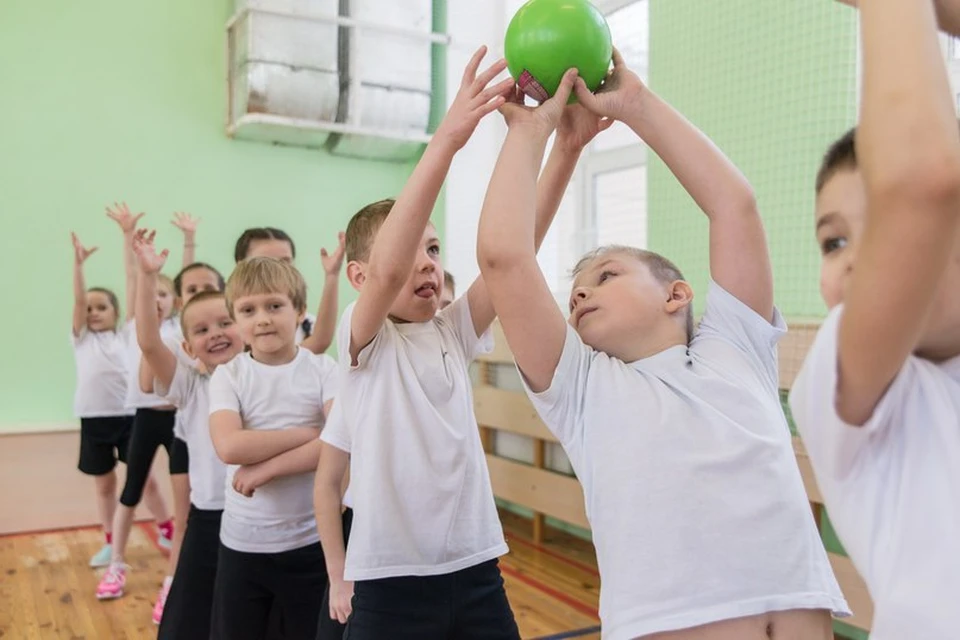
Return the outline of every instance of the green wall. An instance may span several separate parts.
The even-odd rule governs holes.
[[[770,243],[778,305],[788,319],[819,317],[826,313],[818,292],[819,259],[813,231],[814,176],[826,146],[854,123],[856,99],[856,12],[830,1],[784,0],[776,2],[681,0],[650,0],[650,86],[704,131],[740,167],[755,188]],[[662,163],[655,159],[648,172],[649,247],[676,260],[699,294],[697,310],[702,311],[707,275],[707,224],[704,216]]]
[[[198,233],[197,257],[229,273],[235,239],[247,226],[274,225],[289,231],[298,244],[298,264],[308,281],[311,310],[318,304],[322,279],[318,249],[332,244],[352,213],[365,203],[398,193],[412,166],[334,158],[322,152],[235,141],[225,137],[225,25],[233,4],[228,0],[170,0],[160,3],[125,2],[120,0],[56,3],[42,0],[5,0],[0,6],[0,204],[5,229],[0,239],[5,270],[3,297],[9,306],[1,318],[5,360],[0,375],[0,431],[53,428],[73,423],[74,364],[68,338],[72,305],[70,229],[99,250],[88,262],[87,284],[110,286],[122,295],[121,235],[104,215],[104,206],[118,199],[149,213],[142,223],[158,228],[158,244],[172,248],[169,273],[180,264],[179,232],[168,223],[173,210],[186,210],[204,218]],[[346,304],[354,292],[343,282],[341,304]]]

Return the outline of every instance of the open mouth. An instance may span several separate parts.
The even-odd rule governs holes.
[[[584,317],[591,313],[595,312],[598,309],[595,307],[588,307],[578,312],[576,316],[576,324],[579,325],[582,321]]]
[[[415,292],[418,297],[425,298],[430,298],[436,295],[437,291],[437,287],[435,283],[429,282],[418,287]]]
[[[231,344],[228,340],[223,342],[219,342],[214,344],[207,349],[208,353],[215,354],[223,352],[229,349]]]

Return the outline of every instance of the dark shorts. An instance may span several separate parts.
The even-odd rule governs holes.
[[[126,463],[133,422],[133,415],[123,416],[80,418],[81,430],[78,469],[84,474],[98,476],[111,472],[118,461]]]
[[[343,636],[343,640],[423,640],[520,640],[519,631],[505,592],[497,560],[495,559],[453,573],[434,576],[408,576],[355,582],[352,611]]]
[[[138,408],[134,418],[127,455],[127,476],[120,498],[120,503],[128,507],[133,507],[139,504],[148,478],[157,449],[162,446],[167,450],[170,461],[170,472],[174,474],[174,457],[172,452],[175,411]]]
[[[169,471],[171,475],[183,474],[187,474],[189,470],[189,456],[187,443],[178,437],[174,436],[170,452]]]

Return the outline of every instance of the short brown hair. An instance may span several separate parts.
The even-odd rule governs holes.
[[[354,215],[349,222],[345,234],[345,254],[347,261],[367,261],[376,235],[395,203],[395,199],[385,199],[365,206]]]
[[[826,182],[842,169],[856,169],[858,165],[855,143],[856,128],[852,128],[831,144],[824,156],[817,174],[815,183],[816,193],[819,194]]]
[[[598,258],[611,254],[622,254],[635,259],[647,266],[650,272],[658,282],[668,285],[677,280],[686,281],[680,269],[671,261],[658,253],[624,245],[605,245],[587,253],[577,262],[572,271],[572,276],[576,277],[588,264]],[[693,339],[694,325],[692,305],[687,305],[685,321],[685,326],[688,344]]]
[[[306,285],[303,276],[293,265],[285,261],[269,257],[256,257],[243,260],[236,267],[228,279],[224,293],[229,313],[233,318],[234,312],[233,305],[237,298],[248,295],[281,293],[288,296],[297,312],[303,312],[306,308]]]
[[[247,257],[251,245],[254,241],[275,240],[286,242],[290,245],[291,251],[291,256],[295,258],[296,254],[295,245],[291,237],[281,229],[270,227],[257,227],[246,229],[236,241],[234,254],[235,262],[239,263]]]
[[[185,321],[187,310],[196,304],[203,301],[217,298],[225,300],[225,295],[223,291],[204,290],[197,293],[186,303],[180,313],[180,319],[181,331],[184,337],[188,337],[187,326]]]

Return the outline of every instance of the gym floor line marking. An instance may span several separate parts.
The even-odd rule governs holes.
[[[587,615],[595,619],[599,619],[599,615],[598,610],[580,601],[575,599],[564,593],[546,585],[539,581],[513,568],[501,564],[500,567],[502,573],[520,581],[563,603],[582,614]]]
[[[595,626],[563,632],[546,636],[542,636],[533,640],[566,640],[581,637],[590,634],[599,633],[602,628],[598,625]]]
[[[517,542],[529,548],[532,548],[564,563],[597,577],[600,575],[597,569],[589,565],[570,558],[530,541],[517,537],[509,535],[506,536],[508,543]]]

